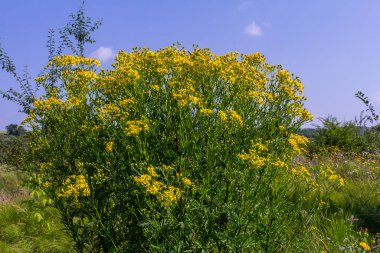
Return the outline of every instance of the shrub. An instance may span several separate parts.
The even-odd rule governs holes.
[[[313,140],[308,146],[309,155],[311,155],[334,151],[350,152],[354,153],[367,152],[373,153],[379,151],[380,143],[380,134],[378,120],[378,116],[375,112],[374,108],[367,97],[360,91],[354,95],[363,102],[367,109],[362,111],[359,117],[355,117],[355,120],[342,123],[337,120],[337,118],[330,116],[321,119],[322,125],[317,127],[314,131],[301,131],[302,134],[309,137]],[[367,126],[368,121],[372,126]]]
[[[233,53],[222,56],[213,55],[209,50],[196,49],[192,52],[172,47],[154,52],[144,49],[137,49],[131,54],[121,52],[112,70],[95,72],[96,61],[76,56],[60,56],[66,50],[83,57],[85,44],[94,42],[91,33],[99,27],[100,22],[93,23],[84,15],[83,4],[76,14],[71,15],[71,21],[59,31],[60,45],[55,47],[53,31],[49,32],[48,46],[50,63],[38,80],[46,93],[38,100],[26,72],[21,78],[7,54],[0,46],[2,68],[14,76],[22,92],[10,89],[0,95],[21,105],[34,132],[31,145],[40,170],[33,177],[36,188],[31,196],[47,194],[61,213],[64,224],[76,243],[78,251],[164,252],[195,251],[260,251],[271,252],[286,251],[300,236],[302,215],[297,212],[302,205],[296,201],[300,194],[291,172],[300,176],[305,170],[289,169],[293,154],[299,153],[306,140],[294,133],[302,123],[310,118],[310,114],[303,108],[302,83],[279,66],[269,66],[260,54],[240,55]]]
[[[236,252],[274,252],[286,250],[300,235],[302,217],[297,213],[301,205],[295,201],[297,192],[290,169],[291,158],[300,152],[307,139],[293,133],[312,116],[303,108],[302,83],[282,67],[268,65],[261,54],[246,55],[234,53],[218,56],[205,49],[196,48],[191,52],[175,46],[156,51],[139,48],[130,53],[119,51],[112,69],[96,71],[98,61],[75,56],[56,56],[48,66],[57,70],[61,85],[47,91],[45,95],[34,102],[34,107],[26,120],[33,130],[33,151],[39,162],[39,169],[35,176],[36,187],[43,189],[61,213],[63,223],[76,243],[78,251],[165,252],[201,251]],[[36,78],[42,84],[49,79],[49,74]]]

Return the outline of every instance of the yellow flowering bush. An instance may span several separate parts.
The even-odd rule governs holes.
[[[99,69],[97,60],[73,56],[54,57],[47,66],[56,68],[59,84],[34,102],[34,108],[25,120],[33,129],[33,151],[41,164],[39,172],[40,187],[48,185],[44,189],[61,213],[63,222],[80,251],[125,252],[274,252],[290,250],[290,240],[297,240],[302,225],[297,210],[300,206],[295,199],[296,186],[292,182],[291,164],[293,157],[301,152],[306,140],[294,132],[312,117],[303,106],[302,85],[299,79],[278,65],[269,65],[260,53],[246,55],[233,52],[218,56],[207,49],[194,48],[191,52],[176,45],[155,51],[144,48],[136,48],[131,52],[120,51],[110,69]],[[36,78],[42,84],[50,79],[49,73]],[[307,173],[303,168],[293,171],[294,175]]]

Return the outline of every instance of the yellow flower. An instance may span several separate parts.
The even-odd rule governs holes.
[[[183,178],[182,179],[183,183],[188,186],[192,185],[192,182],[190,181],[191,180],[185,177]]]
[[[125,134],[128,136],[135,136],[139,134],[140,132],[149,130],[149,126],[148,125],[145,121],[141,120],[132,120],[126,122],[127,127],[125,129]]]
[[[219,110],[218,115],[222,122],[226,122],[227,120],[227,116],[225,112],[221,111],[220,112]]]
[[[266,163],[267,159],[264,157],[259,156],[255,154],[249,153],[251,154],[239,154],[238,156],[241,160],[245,161],[253,167],[259,169],[263,167]]]
[[[150,176],[151,175],[153,177],[158,177],[157,171],[156,173],[154,166],[153,168],[153,166],[149,166],[147,169],[147,170]]]
[[[311,177],[311,174],[308,169],[304,166],[300,164],[298,164],[298,166],[291,169],[292,173],[299,176],[310,177]]]
[[[152,90],[157,91],[161,90],[160,89],[159,85],[152,85]]]
[[[54,64],[58,67],[65,66],[73,66],[81,64],[91,66],[91,65],[100,66],[100,61],[95,59],[89,58],[85,58],[80,56],[70,55],[64,55],[60,56],[55,56],[51,62],[50,61],[47,67]]]
[[[64,183],[64,187],[61,189],[61,193],[57,195],[60,197],[71,197],[71,196],[76,198],[81,195],[85,197],[89,196],[90,194],[90,189],[88,184],[84,176],[82,175],[72,175],[66,179]]]
[[[111,141],[110,141],[106,143],[106,151],[108,152],[112,152],[113,148],[113,144],[115,144]]]
[[[278,160],[274,162],[273,161],[272,165],[278,168],[286,168],[284,169],[288,168],[288,164],[286,162],[279,160]]]
[[[200,113],[206,116],[211,116],[213,114],[213,110],[209,109],[206,109],[202,108],[201,110],[200,108]]]
[[[285,132],[286,131],[286,127],[283,125],[279,125],[279,129],[281,132]]]
[[[360,242],[359,244],[363,249],[367,251],[371,250],[371,247],[365,242]]]
[[[144,187],[146,193],[156,196],[156,197],[161,203],[162,207],[170,207],[170,206],[178,201],[181,195],[181,193],[180,189],[172,186],[167,185],[161,182],[156,180],[152,180],[152,177],[156,177],[159,175],[155,174],[157,175],[142,174],[141,176],[134,176],[133,178],[136,183]],[[146,169],[152,173],[152,174],[156,173],[153,166],[150,166]],[[186,183],[192,183],[190,181]]]
[[[53,184],[50,182],[44,182],[43,184],[43,188],[48,188]]]
[[[238,156],[240,159],[246,162],[253,167],[259,169],[264,167],[268,161],[270,157],[270,154],[265,153],[269,151],[268,147],[259,141],[257,142],[251,141],[252,148],[251,149],[250,148],[248,153],[240,154]]]
[[[242,126],[243,124],[243,120],[242,118],[236,111],[232,110],[228,110],[227,112],[230,118],[231,123],[236,124]]]
[[[327,165],[326,169],[321,171],[321,175],[328,179],[331,182],[335,183],[339,183],[340,186],[344,186],[345,182],[344,178],[343,178],[333,170]]]
[[[145,174],[144,174],[140,176],[135,176],[133,177],[135,182],[143,186],[147,186],[146,187],[150,185],[151,177],[152,179],[151,175]]]
[[[120,103],[121,106],[125,106],[130,104],[134,104],[135,102],[136,101],[132,98],[129,98],[122,100]]]
[[[305,137],[300,135],[295,134],[291,134],[288,141],[289,143],[292,147],[294,152],[298,154],[299,154],[303,153],[304,149],[303,147],[310,141]]]

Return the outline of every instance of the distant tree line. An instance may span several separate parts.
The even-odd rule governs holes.
[[[6,126],[6,131],[8,135],[17,136],[25,135],[27,131],[26,130],[23,126],[20,126],[16,124],[11,124]]]

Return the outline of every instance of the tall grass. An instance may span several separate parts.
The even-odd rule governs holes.
[[[0,252],[4,253],[11,252],[30,253],[34,252],[51,253],[74,252],[73,244],[68,236],[66,235],[60,222],[60,217],[58,211],[53,208],[46,208],[43,213],[45,220],[39,223],[34,214],[33,209],[27,202],[28,198],[27,191],[23,186],[22,181],[26,175],[12,167],[4,165],[0,165]]]

